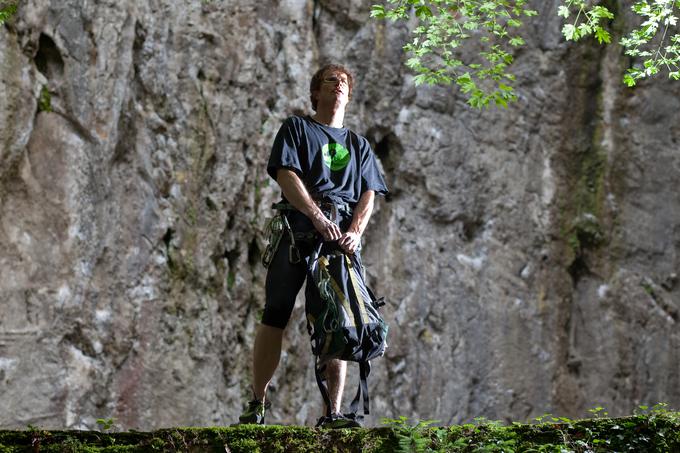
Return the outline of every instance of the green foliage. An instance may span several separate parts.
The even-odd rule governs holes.
[[[597,418],[577,420],[545,414],[537,418],[533,424],[515,423],[508,425],[482,418],[475,418],[474,423],[444,427],[433,426],[434,420],[411,421],[406,417],[382,420],[388,426],[379,428],[330,430],[295,426],[282,426],[242,425],[224,428],[174,428],[148,432],[46,431],[34,427],[30,430],[18,431],[0,431],[0,451],[83,452],[146,452],[151,451],[174,452],[196,451],[207,452],[317,452],[324,451],[339,453],[360,451],[364,453],[404,452],[413,453],[476,452],[502,453],[537,452],[565,453],[588,452],[661,452],[680,451],[680,413],[670,410],[666,404],[661,403],[652,407],[642,406],[631,417],[607,418],[604,408],[597,407],[588,411]]]
[[[107,431],[112,429],[115,425],[115,418],[100,418],[96,420],[97,425],[99,426],[102,431]]]
[[[181,451],[282,452],[350,452],[361,451],[365,453],[400,452],[504,452],[556,452],[560,453],[626,451],[680,451],[680,413],[673,411],[663,402],[652,407],[640,406],[633,416],[608,419],[606,410],[599,406],[588,411],[596,418],[577,420],[545,414],[536,418],[534,424],[513,423],[509,425],[479,417],[470,424],[436,427],[431,420],[410,422],[407,417],[383,420],[386,428],[330,430],[292,426],[241,425],[228,428],[174,428],[145,433],[136,431],[112,433],[104,433],[93,431],[47,431],[34,427],[24,431],[0,431],[0,451],[85,452],[141,452],[152,451],[177,452]]]
[[[605,22],[610,19],[614,19],[614,14],[605,7],[598,5],[588,8],[588,2],[584,0],[564,0],[565,4],[558,7],[558,15],[562,17],[566,20],[572,15],[572,8],[577,11],[573,22],[567,23],[563,26],[562,33],[566,39],[575,41],[588,36],[594,36],[600,44],[611,42],[611,37],[608,31],[604,28]]]
[[[394,430],[394,434],[397,440],[396,453],[425,452],[432,452],[437,451],[430,447],[432,440],[427,429],[431,424],[439,422],[434,420],[429,420],[419,421],[413,425],[409,425],[407,417],[402,416],[397,419],[382,418],[382,423],[390,427]]]
[[[524,40],[518,32],[525,18],[535,16],[537,12],[528,8],[526,0],[383,0],[383,4],[372,5],[371,17],[395,21],[415,19],[416,26],[413,30],[411,40],[403,48],[410,54],[406,64],[415,74],[415,85],[430,84],[450,85],[455,83],[468,98],[468,104],[478,108],[494,105],[505,107],[517,98],[513,85],[516,77],[510,72],[514,50],[524,45]],[[623,77],[623,83],[633,87],[640,79],[650,77],[666,70],[670,78],[680,81],[680,35],[677,30],[679,0],[638,0],[632,6],[632,11],[643,19],[642,24],[620,40],[626,54],[636,59]],[[591,36],[601,44],[612,44],[612,37],[607,25],[616,18],[614,13],[598,1],[582,0],[563,0],[556,13],[566,21],[561,31],[567,41],[577,41]],[[464,61],[459,49],[470,40],[475,41],[480,48],[473,60]]]
[[[412,12],[419,24],[414,30],[412,40],[403,48],[411,55],[405,64],[416,73],[415,84],[456,84],[468,97],[468,104],[478,108],[494,105],[505,107],[517,98],[512,85],[516,77],[507,70],[514,60],[511,49],[523,46],[525,42],[518,32],[524,18],[536,15],[536,11],[527,8],[527,0],[497,0],[491,1],[469,0],[387,0],[387,5],[372,5],[371,16],[379,19],[408,20]],[[460,56],[459,48],[469,39],[475,39],[482,47],[475,60],[463,61]]]
[[[680,0],[660,0],[648,1],[644,0],[635,2],[632,8],[635,13],[643,17],[644,22],[621,41],[627,55],[636,58],[644,58],[642,64],[636,64],[627,70],[623,80],[626,85],[633,86],[642,78],[650,77],[657,74],[665,68],[668,72],[669,78],[680,81],[680,33],[677,33],[677,9],[680,5]],[[661,38],[655,42],[654,38],[662,31]]]
[[[0,25],[2,25],[12,17],[17,11],[18,3],[12,2],[0,2]]]
[[[606,417],[608,416],[608,413],[603,407],[599,406],[598,407],[591,409],[587,411],[592,414],[595,418]]]
[[[678,20],[677,9],[680,5],[680,0],[642,0],[634,3],[631,7],[634,13],[642,18],[642,24],[619,41],[625,50],[625,54],[635,58],[633,67],[629,68],[623,78],[623,82],[630,87],[635,86],[638,80],[658,74],[665,68],[670,78],[680,81],[680,34],[676,33]],[[566,39],[575,41],[587,36],[595,36],[600,43],[610,43],[610,36],[603,26],[606,19],[613,19],[614,15],[606,7],[598,6],[588,7],[584,0],[565,0],[566,6],[560,6],[558,14],[567,20],[572,14],[572,7],[577,11],[575,22],[565,24],[562,31]]]

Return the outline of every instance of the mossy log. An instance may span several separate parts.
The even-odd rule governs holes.
[[[146,432],[49,431],[32,427],[28,430],[0,431],[0,453],[11,452],[191,452],[265,453],[314,452],[530,452],[680,452],[680,418],[676,412],[663,415],[641,415],[619,418],[601,418],[572,421],[564,418],[551,418],[551,423],[529,424],[514,423],[508,426],[486,421],[477,424],[457,425],[449,427],[433,427],[424,422],[410,427],[403,419],[386,427],[375,428],[331,430],[296,426],[267,426],[245,425],[230,427],[200,428],[175,428]]]

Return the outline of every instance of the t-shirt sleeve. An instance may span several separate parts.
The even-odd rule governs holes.
[[[367,140],[362,137],[361,144],[362,155],[361,172],[361,193],[372,190],[379,194],[386,195],[388,191],[382,172],[375,156]]]
[[[302,173],[298,152],[300,144],[300,137],[293,118],[289,118],[284,121],[275,138],[268,163],[267,168],[268,173],[275,181],[277,170],[281,168],[289,168],[295,170],[298,174]]]

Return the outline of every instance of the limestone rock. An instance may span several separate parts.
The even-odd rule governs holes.
[[[264,170],[271,142],[282,120],[293,112],[309,111],[308,82],[315,68],[331,58],[356,70],[358,80],[346,124],[368,137],[383,165],[392,194],[379,202],[365,238],[369,280],[390,303],[383,309],[392,331],[386,358],[375,361],[371,381],[374,418],[405,416],[459,423],[481,415],[492,419],[523,420],[548,412],[573,417],[585,417],[587,409],[602,404],[612,416],[630,413],[638,404],[680,403],[678,247],[680,243],[678,124],[680,85],[658,78],[630,91],[618,82],[626,62],[616,49],[561,41],[555,1],[535,2],[541,15],[527,25],[527,47],[517,55],[519,101],[507,110],[472,111],[458,92],[447,87],[415,87],[402,62],[407,26],[369,20],[370,2],[216,0],[136,2],[25,0],[17,17],[0,30],[0,304],[0,427],[96,428],[96,419],[114,417],[120,429],[233,423],[249,395],[251,348],[263,300],[264,271],[258,258],[265,245],[261,229],[279,192]],[[320,411],[302,305],[298,304],[287,332],[284,355],[271,389],[272,422],[312,424]]]

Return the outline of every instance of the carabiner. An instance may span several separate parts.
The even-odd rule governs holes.
[[[289,260],[291,264],[295,264],[300,263],[301,259],[299,249],[294,245],[296,244],[290,244],[289,249]]]

